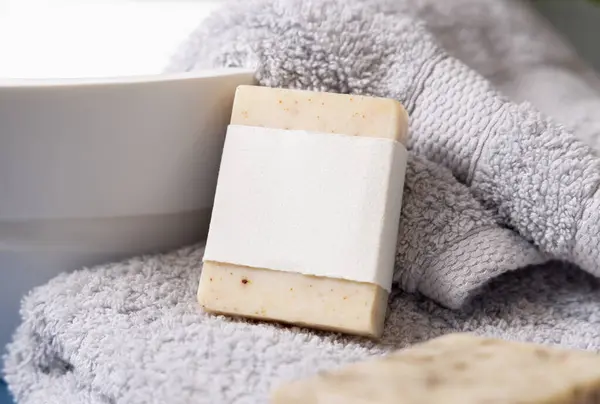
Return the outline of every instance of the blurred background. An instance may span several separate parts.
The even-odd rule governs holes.
[[[537,0],[532,2],[541,13],[571,41],[582,56],[590,62],[600,72],[600,1],[578,0]]]
[[[30,78],[53,77],[68,78],[149,74],[160,72],[174,48],[221,0],[141,0],[137,1],[121,0],[57,0],[53,1],[39,0],[0,0],[0,24],[0,78],[7,77]]]

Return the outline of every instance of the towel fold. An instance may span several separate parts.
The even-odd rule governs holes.
[[[383,338],[380,342],[293,327],[238,320],[204,314],[195,302],[204,246],[187,247],[167,254],[141,257],[62,275],[33,291],[23,302],[22,321],[6,356],[5,376],[19,403],[265,403],[270,388],[279,382],[376,355],[450,332],[465,331],[513,340],[527,341],[600,351],[600,164],[595,147],[600,145],[600,81],[559,36],[523,2],[512,0],[457,0],[450,3],[436,0],[245,0],[226,5],[201,25],[175,56],[167,71],[184,71],[217,66],[255,67],[261,85],[392,97],[403,102],[411,116],[411,140],[393,289]]]
[[[546,258],[530,243],[512,231],[498,226],[496,217],[492,211],[483,209],[480,203],[474,199],[468,187],[458,182],[449,170],[413,154],[408,161],[401,218],[394,279],[407,292],[419,292],[447,307],[457,309],[479,292],[480,288],[490,280],[508,271],[527,266],[545,262]]]

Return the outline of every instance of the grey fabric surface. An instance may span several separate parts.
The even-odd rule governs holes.
[[[384,338],[379,343],[351,337],[204,315],[195,302],[203,246],[195,246],[159,256],[134,258],[125,262],[64,274],[32,292],[23,302],[22,321],[6,359],[6,380],[21,403],[265,403],[269,388],[281,380],[312,374],[318,370],[357,360],[453,331],[466,331],[512,339],[600,351],[600,226],[599,161],[591,147],[600,139],[600,120],[592,106],[600,104],[598,80],[572,52],[528,8],[509,0],[455,0],[452,7],[436,0],[353,0],[259,0],[238,2],[207,20],[182,48],[169,70],[187,70],[211,66],[255,66],[262,85],[361,93],[393,97],[403,102],[411,115],[411,155],[407,176],[395,278],[399,285],[392,294]],[[520,86],[518,82],[536,82],[534,87]],[[539,97],[538,86],[546,90],[547,97]]]

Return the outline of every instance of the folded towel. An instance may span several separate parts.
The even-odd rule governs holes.
[[[555,35],[531,10],[510,0],[458,0],[450,6],[436,0],[252,0],[225,6],[199,28],[182,48],[169,70],[186,70],[216,66],[253,66],[262,85],[381,95],[402,100],[411,115],[411,143],[395,278],[399,286],[393,291],[383,339],[380,343],[334,334],[206,315],[198,308],[195,298],[203,251],[198,245],[167,254],[150,256],[62,275],[32,292],[23,302],[22,320],[6,359],[6,379],[20,403],[111,403],[264,402],[270,388],[278,382],[375,355],[449,332],[467,331],[515,340],[531,341],[592,350],[600,350],[600,193],[600,164],[591,147],[598,142],[600,120],[588,106],[600,102],[600,94],[590,83],[582,93],[581,83],[597,80],[570,65],[583,65],[564,43],[523,40],[530,34],[544,39]],[[510,80],[547,75],[552,68],[562,80],[546,84],[549,92],[559,84],[557,101],[535,99]],[[529,104],[515,103],[530,100],[547,112],[560,109],[562,100],[580,96],[587,101],[565,108],[555,122]],[[583,116],[590,125],[566,129]],[[471,48],[465,44],[462,35],[477,37]],[[498,38],[489,45],[485,38]]]
[[[411,158],[407,183],[409,195],[403,206],[396,278],[406,290],[416,290],[450,307],[458,307],[486,281],[509,269],[538,263],[543,259],[534,253],[528,242],[533,242],[545,257],[571,261],[594,274],[600,275],[600,249],[597,236],[600,232],[600,161],[591,148],[572,133],[526,104],[516,104],[497,92],[493,85],[460,61],[448,55],[424,27],[405,15],[412,8],[409,3],[374,0],[367,2],[308,2],[298,1],[246,1],[231,7],[236,11],[217,14],[203,24],[176,61],[176,68],[190,70],[224,65],[255,67],[261,85],[374,95],[395,98],[404,103],[411,117],[409,150],[416,155],[438,164],[425,171]],[[410,193],[416,191],[414,172],[420,172],[426,194],[411,198]],[[466,207],[477,208],[481,211],[475,219]],[[499,220],[499,226],[491,226],[490,220],[476,220],[482,217]],[[498,260],[491,259],[497,248],[512,252],[496,254]],[[466,185],[470,192],[461,192],[459,181]],[[523,238],[518,238],[505,228],[515,229]],[[452,181],[442,170],[448,170],[457,179]],[[483,206],[493,211],[493,215],[483,213]],[[449,190],[437,194],[431,190]]]

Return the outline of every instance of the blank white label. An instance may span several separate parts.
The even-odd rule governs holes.
[[[386,139],[317,133],[298,130],[285,130],[235,125],[229,125],[227,133],[204,260],[377,284],[389,291],[391,287],[407,157],[407,151],[401,143]]]

